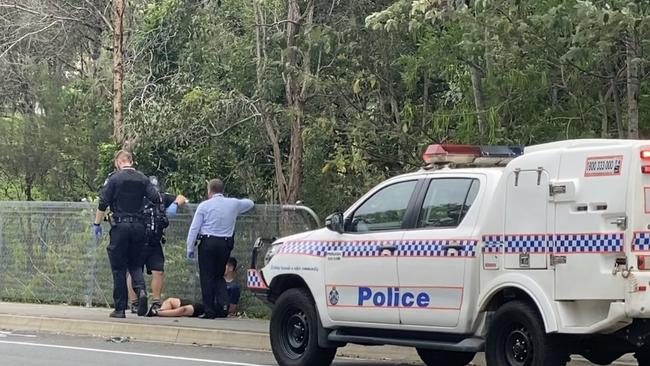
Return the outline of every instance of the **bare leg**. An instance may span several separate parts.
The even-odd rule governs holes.
[[[163,317],[190,317],[194,314],[194,309],[192,305],[187,305],[185,306],[169,310],[162,310],[162,306],[161,309],[157,313],[158,316]]]
[[[132,303],[136,302],[137,300],[137,296],[134,291],[132,285],[132,280],[130,274],[127,270],[127,280],[128,294],[129,302]]]
[[[161,294],[163,286],[164,272],[158,271],[152,271],[152,280],[151,284],[152,292],[153,299],[161,299]]]
[[[231,304],[229,305],[228,316],[236,316],[237,310],[237,304]]]
[[[180,299],[176,298],[169,298],[162,302],[162,304],[160,310],[164,311],[165,310],[171,310],[176,309],[180,307]]]

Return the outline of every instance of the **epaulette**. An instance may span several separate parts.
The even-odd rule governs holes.
[[[117,172],[115,170],[111,172],[110,172],[107,177],[104,183],[103,182],[104,187],[108,182],[112,175],[113,175]]]

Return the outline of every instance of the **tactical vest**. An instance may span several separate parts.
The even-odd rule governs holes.
[[[165,239],[164,236],[164,231],[169,225],[169,221],[166,215],[164,204],[155,204],[148,202],[145,206],[143,214],[143,217],[146,230],[145,231],[148,243],[153,243],[160,242],[164,244]]]

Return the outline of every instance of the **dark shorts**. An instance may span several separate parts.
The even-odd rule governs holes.
[[[203,304],[194,302],[184,299],[180,299],[180,305],[181,307],[185,306],[190,305],[193,307],[194,311],[191,317],[198,317],[204,314],[204,309]]]
[[[165,259],[162,247],[162,245],[158,244],[148,244],[143,247],[142,254],[142,262],[146,268],[147,274],[151,275],[153,270],[154,271],[164,272],[164,265]]]

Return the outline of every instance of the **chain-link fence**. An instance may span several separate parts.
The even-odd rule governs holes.
[[[87,203],[41,202],[0,202],[0,299],[5,301],[80,304],[88,306],[108,306],[112,304],[112,280],[106,250],[108,239],[108,224],[104,223],[104,235],[98,242],[90,233],[96,205]],[[254,209],[239,217],[236,229],[236,243],[232,255],[239,260],[238,277],[241,287],[245,288],[245,270],[249,265],[252,245],[256,237],[277,237],[312,229],[318,226],[318,220],[311,210],[302,206],[257,205]],[[196,262],[185,260],[185,243],[195,204],[181,210],[171,221],[166,233],[166,243],[164,247],[166,259],[164,297],[174,296],[200,300],[200,289]],[[268,308],[244,290],[240,309],[253,316],[266,316]],[[148,285],[151,278],[146,277]]]

